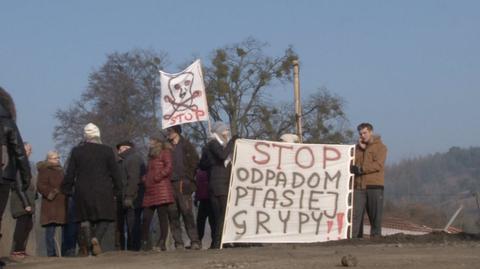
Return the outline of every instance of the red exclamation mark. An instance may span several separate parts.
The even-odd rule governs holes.
[[[341,238],[343,226],[344,217],[344,213],[338,213],[337,215],[338,231],[339,236],[338,237],[339,241]]]
[[[333,221],[329,220],[327,222],[327,240],[331,240],[330,239],[329,235],[332,229],[333,223]]]

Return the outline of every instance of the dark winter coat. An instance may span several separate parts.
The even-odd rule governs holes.
[[[4,89],[0,87],[0,125],[1,167],[2,176],[0,176],[0,183],[16,183],[16,187],[21,190],[25,191],[30,184],[31,175],[29,162],[25,151],[23,141],[15,121],[15,107],[13,101],[8,93]],[[20,174],[20,177],[17,177],[17,170]]]
[[[76,221],[100,221],[102,220],[111,221],[115,220],[115,197],[121,197],[122,181],[122,173],[116,161],[113,149],[105,145],[87,142],[84,142],[72,149],[62,189],[67,194],[73,194],[76,207]]]
[[[143,191],[139,191],[140,184],[142,184],[142,179],[146,172],[146,169],[144,161],[142,158],[134,148],[131,148],[119,154],[121,167],[124,174],[123,190],[124,198],[133,201],[136,208],[141,206],[143,199]],[[139,200],[140,202],[136,201]]]
[[[21,191],[22,195],[19,195],[15,185],[12,185],[12,189],[10,201],[11,211],[12,217],[15,218],[28,214],[35,214],[35,201],[38,197],[36,187],[37,177],[36,170],[32,169],[31,172],[32,175],[29,188],[25,192]],[[25,201],[21,201],[26,198],[27,202],[31,207],[32,211],[28,212],[25,209]],[[35,167],[34,163],[29,162],[29,167]],[[17,171],[17,179],[21,176]],[[18,180],[20,183],[21,181],[19,178]]]
[[[235,143],[235,139],[231,139],[226,145],[227,146],[222,146],[218,140],[212,138],[207,145],[207,149],[210,166],[210,169],[208,170],[209,184],[209,189],[211,194],[217,196],[228,195],[229,186],[230,182],[231,164],[225,165],[225,161],[228,157],[233,151]]]
[[[195,179],[196,177],[196,184],[197,188],[195,194],[195,201],[208,200],[209,198],[209,187],[208,176],[208,172],[201,169],[197,169]]]
[[[172,161],[171,150],[157,148],[151,150],[147,168],[147,173],[144,178],[145,192],[143,204],[143,207],[155,206],[174,202],[173,190],[170,178],[172,173]]]
[[[44,161],[37,164],[38,173],[37,182],[37,190],[42,196],[40,223],[41,225],[54,224],[66,224],[67,208],[66,204],[67,202],[65,194],[60,192],[60,191],[64,178],[64,173],[62,167],[59,165],[55,165]],[[57,193],[53,200],[48,200],[49,193]]]
[[[174,152],[172,153],[173,159],[173,172],[171,180],[174,181],[182,181],[180,185],[184,194],[190,194],[195,191],[196,187],[194,179],[197,165],[198,165],[199,159],[197,152],[195,148],[190,142],[190,141],[181,136],[177,145],[173,145],[173,151],[181,152],[179,153],[181,159],[176,159],[177,154]]]
[[[30,187],[25,191],[21,191],[19,196],[18,190],[14,184],[12,184],[12,191],[10,197],[10,207],[11,213],[13,218],[17,218],[24,215],[29,214],[33,214],[35,211],[35,205],[34,207],[36,196],[36,192],[35,187],[31,181]],[[33,211],[27,212],[25,209],[26,205],[30,205],[32,210]],[[20,177],[20,175],[17,176]]]

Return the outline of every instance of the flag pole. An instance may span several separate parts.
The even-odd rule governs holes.
[[[293,60],[292,65],[293,63],[294,81],[294,85],[295,107],[295,113],[296,129],[297,135],[299,139],[299,143],[303,143],[302,126],[302,112],[301,105],[300,92],[299,71],[299,61],[297,60]]]

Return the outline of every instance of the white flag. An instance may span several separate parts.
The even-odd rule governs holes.
[[[200,60],[196,60],[196,61],[180,73],[172,74],[160,71],[161,93],[162,121],[162,128],[164,129],[176,125],[193,122],[202,121],[207,121],[209,117],[204,84]]]

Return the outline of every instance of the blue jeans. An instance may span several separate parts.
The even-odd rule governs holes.
[[[55,237],[55,233],[57,225],[53,224],[50,224],[45,226],[46,230],[45,235],[46,242],[47,256],[52,257],[57,256],[56,251],[56,245],[54,237]]]
[[[62,256],[75,256],[76,252],[77,238],[79,227],[79,223],[75,221],[75,206],[73,198],[70,197],[68,200],[67,221],[63,228],[62,233]]]

